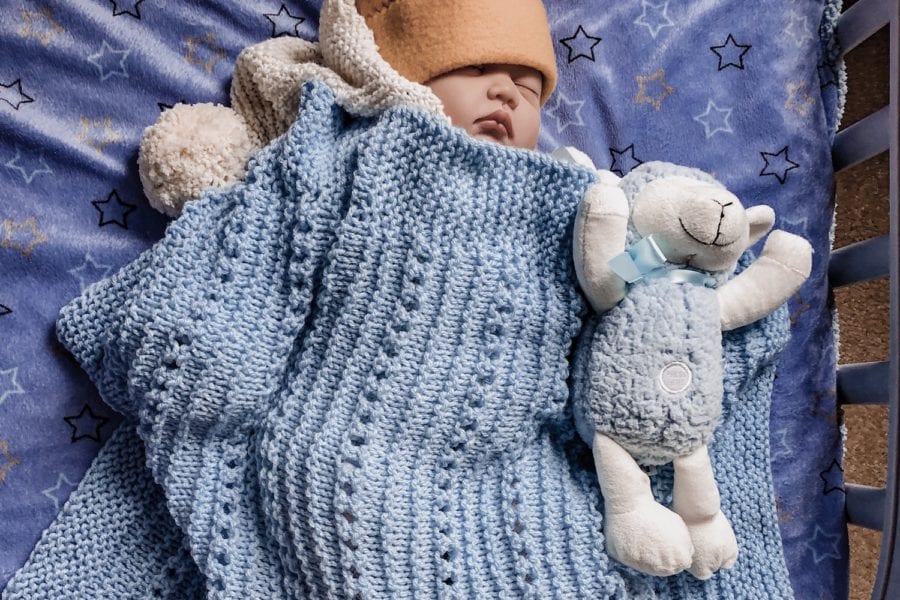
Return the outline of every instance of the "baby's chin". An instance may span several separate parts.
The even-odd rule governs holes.
[[[509,138],[502,133],[492,132],[477,131],[475,132],[468,132],[470,136],[478,140],[494,143],[511,147],[524,148],[522,149],[534,150],[534,148],[527,145],[518,143],[513,139]]]
[[[504,145],[514,145],[513,142],[501,134],[493,133],[475,132],[477,133],[470,133],[471,137],[483,141],[498,143]]]

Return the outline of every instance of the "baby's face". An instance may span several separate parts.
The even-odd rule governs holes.
[[[475,138],[533,150],[536,146],[540,127],[540,103],[543,79],[539,71],[528,67],[516,65],[490,64],[464,67],[441,75],[425,83],[443,103],[444,111],[451,119],[452,125],[462,128]]]

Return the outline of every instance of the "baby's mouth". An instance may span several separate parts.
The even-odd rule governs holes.
[[[475,121],[475,124],[480,127],[480,132],[489,136],[502,140],[510,140],[513,136],[513,131],[511,119],[507,113],[499,110]]]
[[[504,126],[495,122],[483,122],[478,123],[479,127],[478,135],[502,143],[508,141],[509,137],[507,132]]]

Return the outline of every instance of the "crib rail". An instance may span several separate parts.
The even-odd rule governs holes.
[[[843,55],[846,54],[870,37],[890,22],[896,10],[896,2],[889,0],[863,0],[855,4],[842,14],[835,34]]]
[[[890,138],[889,133],[890,107],[887,106],[839,132],[835,138],[832,149],[832,157],[834,170],[841,170],[852,167],[889,149]]]
[[[845,485],[846,492],[848,520],[852,523],[872,529],[882,529],[884,524],[884,515],[885,489],[862,485],[852,484]]]
[[[894,600],[900,597],[900,477],[900,465],[900,114],[900,0],[859,0],[840,17],[835,34],[844,55],[885,26],[889,26],[890,44],[890,104],[837,134],[833,145],[832,160],[836,171],[846,169],[885,151],[889,151],[889,234],[848,246],[834,252],[829,265],[829,277],[832,288],[888,276],[890,295],[890,361],[839,366],[837,374],[838,399],[843,404],[885,404],[889,405],[888,469],[885,489],[849,483],[845,485],[847,518],[850,523],[882,531],[881,554],[872,596],[873,600]]]
[[[837,370],[837,394],[840,404],[887,404],[889,400],[889,394],[883,383],[888,380],[890,368],[889,361],[843,365],[839,366]]]
[[[834,288],[889,276],[890,235],[883,235],[843,247],[833,252],[829,264],[829,284]]]

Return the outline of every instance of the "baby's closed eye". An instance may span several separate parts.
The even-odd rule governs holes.
[[[540,92],[534,84],[526,82],[520,81],[516,81],[515,83],[523,92],[528,93],[536,97],[540,97]]]

